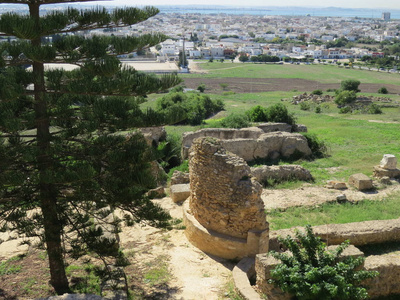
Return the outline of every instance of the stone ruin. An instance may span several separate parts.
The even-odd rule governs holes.
[[[288,157],[296,152],[306,156],[311,155],[311,150],[308,145],[307,140],[304,136],[298,133],[292,133],[292,126],[285,123],[265,123],[255,127],[239,129],[228,129],[220,128],[204,129],[193,132],[188,132],[183,134],[182,145],[182,158],[185,159],[189,157],[189,150],[194,140],[200,137],[210,137],[220,139],[222,145],[226,150],[235,154],[247,161],[253,160],[257,158],[271,158],[276,159],[280,157]],[[299,125],[296,127],[298,131],[307,131],[304,125]]]
[[[231,154],[223,148],[220,140],[209,138],[200,138],[195,140],[192,146],[189,159],[190,181],[190,199],[184,203],[184,217],[186,228],[185,234],[190,242],[206,253],[229,259],[240,258],[251,256],[268,251],[268,239],[269,231],[263,204],[261,197],[262,185],[252,177],[250,169],[246,162],[235,154]]]
[[[373,176],[379,178],[387,177],[390,178],[400,178],[400,171],[397,167],[397,158],[393,155],[389,154],[385,154],[382,159],[379,166],[375,166]]]

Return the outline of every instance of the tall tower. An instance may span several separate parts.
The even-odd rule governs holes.
[[[385,21],[389,21],[391,17],[391,13],[389,12],[383,12],[382,15],[381,19]]]

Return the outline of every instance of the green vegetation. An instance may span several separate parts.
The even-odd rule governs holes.
[[[158,256],[158,257],[153,260],[153,261],[146,263],[146,265],[149,269],[145,272],[144,277],[144,281],[145,283],[150,285],[151,286],[161,285],[166,283],[171,279],[171,275],[168,269],[168,257],[166,256]]]
[[[335,99],[335,103],[338,105],[345,105],[353,103],[356,99],[357,98],[356,93],[355,91],[351,90],[343,90],[339,92],[338,93]]]
[[[311,226],[307,225],[304,234],[298,230],[295,232],[296,239],[289,236],[279,239],[283,246],[288,249],[290,253],[278,253],[273,251],[269,254],[282,262],[271,271],[272,283],[280,288],[284,291],[296,296],[296,299],[303,300],[310,300],[331,299],[340,300],[347,299],[351,300],[366,299],[368,296],[367,290],[360,284],[363,280],[377,276],[379,272],[359,270],[365,259],[364,257],[349,257],[342,259],[340,257],[343,252],[349,245],[348,241],[339,245],[332,250],[328,250],[325,243],[318,237],[313,234]]]
[[[267,122],[286,123],[291,125],[295,125],[296,119],[293,113],[290,113],[285,105],[281,103],[277,103],[267,107],[256,106],[251,108],[250,110],[246,111],[246,114],[252,122]]]
[[[343,80],[341,83],[341,90],[344,91],[353,91],[356,93],[361,91],[358,88],[361,82],[358,80],[350,79],[346,79],[348,80]]]
[[[138,51],[145,54],[145,49],[163,42],[168,37],[157,33],[140,36],[117,37],[113,35],[85,37],[73,33],[84,30],[109,29],[134,25],[156,15],[159,11],[153,7],[126,7],[109,10],[102,7],[80,9],[64,6],[57,11],[46,13],[43,7],[56,2],[49,0],[26,2],[11,0],[10,4],[30,6],[20,13],[18,9],[0,15],[0,26],[2,34],[11,38],[1,43],[0,102],[0,154],[1,160],[0,191],[0,231],[15,231],[21,236],[40,238],[41,246],[47,250],[50,269],[50,283],[58,295],[71,291],[65,271],[67,259],[90,255],[104,263],[105,270],[111,270],[107,265],[125,266],[119,247],[119,240],[104,235],[103,225],[112,227],[113,233],[119,232],[123,221],[128,227],[140,222],[159,227],[169,227],[170,215],[149,199],[145,193],[156,185],[149,165],[153,160],[153,154],[142,135],[132,133],[128,138],[115,132],[128,131],[132,132],[139,127],[163,125],[174,121],[176,114],[172,112],[168,115],[151,110],[143,111],[139,107],[147,94],[164,91],[181,82],[175,73],[161,76],[139,72],[131,67],[123,67],[117,56]],[[59,68],[48,70],[44,64],[67,62],[81,67],[72,71]],[[122,218],[113,218],[112,222],[107,218],[116,208],[122,212]],[[44,42],[51,36],[58,36],[50,45]],[[29,280],[23,289],[32,287]],[[76,2],[67,0],[62,3]]]
[[[15,262],[19,261],[23,258],[20,256],[16,256],[4,261],[0,262],[0,276],[6,275],[19,273],[21,271],[22,267],[21,265],[15,264]]]
[[[310,224],[313,226],[328,224],[339,224],[375,220],[385,220],[398,218],[398,208],[400,204],[400,194],[395,194],[389,198],[379,201],[364,200],[353,204],[348,202],[343,204],[339,204],[335,202],[322,204],[317,207],[297,207],[289,208],[285,211],[277,210],[272,210],[267,213],[267,219],[270,224],[271,229],[275,230]]]
[[[207,95],[196,93],[171,92],[157,100],[157,111],[161,113],[165,113],[168,115],[173,114],[180,120],[180,124],[198,125],[213,114],[223,109],[225,104],[220,100],[213,100]]]
[[[388,91],[386,87],[381,87],[378,91],[379,94],[388,94]]]
[[[220,125],[225,128],[243,128],[248,127],[252,124],[251,123],[247,115],[243,114],[235,113],[233,113],[229,115],[220,122]]]

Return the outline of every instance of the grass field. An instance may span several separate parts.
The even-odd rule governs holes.
[[[209,71],[205,74],[196,74],[184,75],[181,77],[219,78],[224,77],[228,78],[232,77],[247,78],[298,78],[317,81],[321,83],[339,83],[343,80],[350,79],[358,79],[362,83],[379,83],[381,84],[388,83],[396,85],[400,85],[400,75],[384,72],[380,72],[364,70],[360,70],[356,67],[353,69],[340,68],[334,65],[308,65],[302,64],[298,65],[286,64],[281,65],[277,64],[256,64],[246,63],[244,64],[230,63],[207,62],[198,64],[199,68]]]

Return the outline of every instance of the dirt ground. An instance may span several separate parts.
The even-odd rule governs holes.
[[[234,262],[207,255],[190,244],[185,236],[183,227],[178,226],[174,229],[169,231],[138,225],[134,227],[125,227],[120,235],[123,248],[132,265],[126,269],[131,289],[136,293],[138,299],[159,299],[210,300],[233,299],[231,272],[236,262]],[[346,194],[348,201],[359,201],[366,198],[373,200],[380,200],[393,193],[400,191],[400,183],[393,181],[393,184],[375,191],[366,193],[351,189],[341,191],[318,187],[307,184],[295,190],[274,190],[264,189],[262,195],[265,205],[267,209],[284,208],[301,205],[316,205],[329,201],[334,201],[339,194]],[[43,252],[30,250],[29,255],[24,258],[21,271],[15,274],[0,276],[0,299],[33,299],[32,295],[39,297],[49,296],[50,291],[47,260]],[[26,252],[28,248],[19,248],[18,244],[19,240],[14,240],[0,245],[0,257],[2,261],[21,253]],[[182,206],[174,203],[169,197],[155,201],[170,212],[171,216],[177,219],[182,219]]]
[[[296,78],[295,79],[285,78],[228,78],[184,78],[184,83],[187,88],[197,89],[200,84],[206,84],[206,93],[214,93],[219,94],[227,91],[231,91],[237,93],[256,93],[276,91],[291,91],[296,90],[300,92],[310,92],[320,88],[323,92],[329,89],[339,89],[341,84],[324,84],[314,81]],[[364,93],[375,93],[380,87],[385,86],[389,90],[391,94],[400,94],[400,86],[389,84],[360,84],[359,89]],[[223,89],[220,84],[228,84],[227,88]]]
[[[296,90],[300,92],[310,92],[320,88],[323,92],[329,89],[339,89],[341,84],[325,84],[315,81],[296,78],[213,78],[190,78],[184,78],[184,83],[187,88],[197,89],[200,84],[206,84],[206,93],[214,93],[219,94],[227,91],[231,91],[237,93],[255,93],[277,91],[291,91]],[[389,84],[370,84],[360,84],[359,89],[364,93],[375,93],[380,87],[385,86],[389,90],[391,94],[400,94],[400,86]],[[189,65],[192,74],[198,74],[207,73],[207,71],[200,69],[197,63],[192,63]],[[223,89],[220,84],[228,84],[227,88]]]

